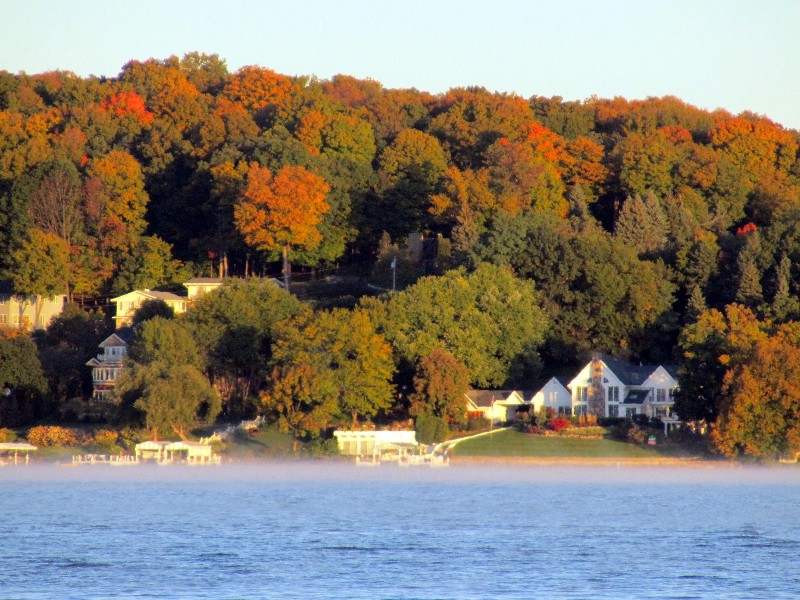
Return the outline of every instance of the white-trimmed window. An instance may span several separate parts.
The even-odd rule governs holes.
[[[609,386],[607,389],[607,398],[608,402],[618,403],[619,401],[620,393],[619,386]]]
[[[7,324],[7,315],[5,314],[0,314],[0,324]]]

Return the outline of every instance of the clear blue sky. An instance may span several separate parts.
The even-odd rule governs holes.
[[[458,86],[481,85],[491,90],[583,100],[589,96],[639,98],[672,94],[704,109],[724,108],[734,113],[749,110],[763,114],[785,126],[800,129],[800,0],[615,0],[508,0],[425,0],[320,1],[196,0],[81,0],[73,2],[54,0],[0,0],[0,70],[34,73],[58,69],[88,74],[115,76],[129,59],[163,58],[192,51],[219,54],[232,70],[253,63],[290,75],[316,75],[322,79],[340,73],[376,79],[388,87],[412,87],[436,93]]]

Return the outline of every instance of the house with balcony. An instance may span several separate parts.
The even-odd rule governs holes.
[[[101,404],[108,402],[110,394],[115,387],[124,366],[124,360],[128,353],[128,348],[133,338],[133,332],[129,327],[118,329],[99,344],[101,352],[86,363],[92,370],[93,391],[92,398],[96,403]]]

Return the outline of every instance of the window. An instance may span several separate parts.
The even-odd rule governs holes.
[[[588,397],[588,387],[581,386],[576,388],[575,393],[575,400],[578,402],[586,402]]]
[[[0,314],[0,324],[7,324],[7,315],[3,314]]]
[[[658,388],[656,391],[656,402],[661,403],[663,403],[667,401],[667,390],[663,388]]]
[[[609,405],[608,408],[608,416],[611,418],[615,418],[619,416],[619,406],[615,404],[613,405]]]
[[[20,315],[15,313],[16,314],[12,314],[12,325],[19,325],[20,323]]]
[[[548,395],[547,405],[550,406],[556,406],[558,401],[558,396],[557,392],[549,392]]]
[[[576,405],[573,409],[573,414],[576,416],[583,416],[587,415],[587,406],[585,405]]]
[[[669,398],[671,402],[674,402],[675,395],[677,388],[673,387],[671,388],[669,388]]]
[[[558,411],[559,415],[568,416],[572,416],[572,411],[571,407],[563,407],[563,406],[558,408]]]
[[[619,402],[619,386],[609,386],[607,389],[607,396],[608,402]]]

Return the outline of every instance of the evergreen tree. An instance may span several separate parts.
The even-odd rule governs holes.
[[[797,298],[790,295],[791,267],[791,260],[785,255],[783,255],[777,267],[775,277],[775,294],[770,309],[772,318],[776,321],[785,321],[791,318],[795,318],[800,310],[800,303]]]
[[[736,301],[751,308],[755,308],[763,302],[763,291],[761,283],[761,274],[756,263],[757,256],[760,246],[758,232],[750,233],[737,258],[738,276],[738,283],[735,297]]]
[[[664,250],[667,244],[668,225],[666,215],[659,199],[649,191],[644,200],[638,195],[629,197],[622,206],[615,225],[615,235],[624,243],[635,250],[641,257],[656,256]]]

